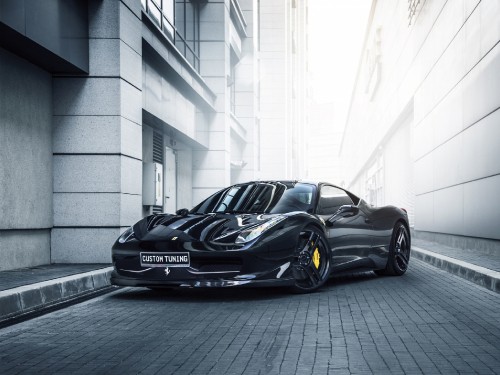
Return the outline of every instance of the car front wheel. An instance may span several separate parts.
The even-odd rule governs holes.
[[[311,292],[321,287],[326,281],[330,274],[330,253],[328,249],[328,244],[323,234],[319,229],[313,228],[307,228],[300,233],[295,258],[295,262],[293,268],[293,273],[295,280],[295,284],[293,288],[294,292],[305,293]]]

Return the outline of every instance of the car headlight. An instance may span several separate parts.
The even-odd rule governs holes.
[[[133,227],[132,226],[122,233],[118,239],[119,244],[120,243],[124,243],[131,240],[135,238]]]
[[[285,216],[279,216],[271,219],[261,224],[241,231],[235,241],[236,244],[243,244],[251,241],[258,237],[265,232],[285,219]]]

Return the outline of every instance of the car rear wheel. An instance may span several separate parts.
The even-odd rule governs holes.
[[[323,234],[319,229],[313,228],[307,228],[300,233],[293,269],[293,273],[295,280],[295,284],[293,288],[294,292],[305,293],[311,292],[321,287],[326,281],[330,274],[330,254],[328,248],[328,244]]]
[[[390,246],[387,265],[385,269],[375,271],[377,274],[382,275],[399,276],[404,274],[408,267],[411,246],[409,233],[404,223],[398,222],[394,228]]]

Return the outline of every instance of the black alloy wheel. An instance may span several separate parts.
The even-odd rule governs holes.
[[[387,265],[385,269],[374,271],[380,275],[384,275],[399,276],[404,274],[407,270],[410,257],[411,243],[410,237],[406,227],[402,222],[397,222],[394,228],[390,246]]]
[[[295,280],[295,284],[293,288],[294,292],[304,293],[311,292],[317,289],[323,285],[329,277],[330,273],[330,253],[328,249],[328,244],[323,234],[319,229],[313,228],[307,228],[300,233],[293,269],[293,273]]]

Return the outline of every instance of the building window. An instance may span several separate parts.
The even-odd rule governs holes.
[[[367,170],[366,177],[366,197],[367,202],[375,206],[382,206],[385,204],[384,199],[384,191],[383,187],[384,177],[384,163],[383,156],[379,154],[376,159],[372,166]]]
[[[199,39],[199,14],[200,2],[193,0],[141,0],[143,8],[150,17],[173,43],[195,70],[199,72],[200,68],[200,61],[199,54],[200,48]]]
[[[175,43],[177,47],[195,69],[199,72],[199,51],[200,47],[199,42],[199,4],[200,3],[186,0],[175,0],[175,16],[176,36]]]
[[[236,113],[236,95],[235,74],[235,65],[231,64],[230,71],[229,83],[230,91],[230,110],[233,115],[237,114]]]
[[[231,48],[230,63],[230,75],[228,78],[228,86],[230,90],[230,110],[232,114],[236,116],[236,67],[239,62],[239,60],[235,53]]]
[[[408,0],[408,26],[410,26],[411,25],[413,20],[416,19],[418,13],[418,9],[420,2],[420,0]]]

